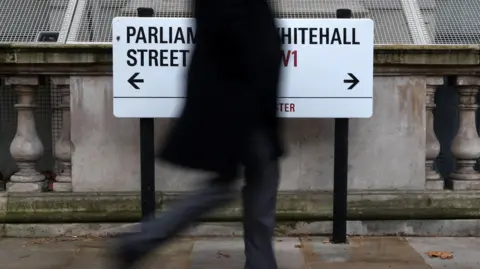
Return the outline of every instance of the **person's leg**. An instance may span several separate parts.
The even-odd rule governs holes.
[[[206,187],[180,201],[170,209],[159,216],[159,218],[140,224],[141,232],[132,234],[128,234],[120,237],[117,243],[116,253],[126,264],[124,268],[127,268],[160,245],[165,243],[179,232],[188,227],[189,224],[210,210],[233,199],[235,196],[233,185],[235,178],[228,178],[216,177],[209,182]]]
[[[276,269],[277,267],[273,246],[273,239],[276,220],[276,199],[279,182],[279,169],[278,160],[271,157],[272,153],[268,139],[264,134],[260,133],[254,135],[251,140],[245,162],[245,173],[246,183],[243,189],[244,227],[245,254],[246,258],[245,269]]]

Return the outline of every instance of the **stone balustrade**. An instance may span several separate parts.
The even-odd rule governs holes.
[[[106,45],[0,45],[0,75],[4,80],[5,89],[16,93],[18,100],[14,107],[17,114],[16,133],[10,144],[10,148],[0,147],[0,151],[9,151],[16,166],[16,172],[10,175],[2,174],[8,192],[137,191],[139,186],[138,119],[115,119],[112,114],[111,47]],[[349,181],[352,189],[429,190],[480,190],[480,173],[476,167],[480,154],[480,138],[477,131],[478,92],[480,85],[479,46],[386,46],[376,46],[375,57],[375,111],[372,119],[352,120],[351,149]],[[286,124],[291,130],[287,130],[291,154],[284,164],[282,188],[289,191],[331,189],[332,172],[326,170],[331,168],[332,144],[332,120],[323,119],[315,121],[292,120]],[[49,79],[50,87],[56,87],[61,96],[59,107],[62,111],[60,136],[55,143],[53,153],[58,167],[51,189],[46,183],[44,173],[38,170],[36,164],[44,154],[44,143],[37,133],[35,94],[39,86],[39,81],[45,77]],[[435,132],[434,124],[443,120],[434,116],[436,108],[435,94],[444,84],[445,76],[453,77],[455,82],[452,86],[458,94],[458,129],[449,149],[443,148]],[[160,165],[157,169],[157,188],[177,191],[188,190],[191,175],[183,171],[173,171]],[[436,162],[440,152],[450,150],[455,158],[455,169],[448,175],[440,175]],[[168,125],[168,121],[160,120],[155,124],[159,138]],[[7,170],[0,167],[0,172]]]
[[[0,45],[0,178],[5,184],[0,183],[0,235],[18,236],[84,235],[93,229],[107,229],[98,233],[112,234],[110,223],[139,221],[140,213],[140,151],[138,119],[118,119],[113,116],[112,51],[109,45]],[[476,163],[480,156],[480,140],[477,130],[478,90],[480,86],[480,46],[429,46],[387,45],[375,47],[374,113],[371,119],[350,119],[349,150],[349,199],[348,204],[349,234],[366,235],[392,234],[480,236],[479,228],[480,174]],[[282,162],[282,179],[277,206],[278,230],[283,235],[302,233],[330,234],[332,210],[333,162],[333,119],[287,119],[285,133],[290,153]],[[179,197],[178,193],[194,189],[200,173],[176,169],[157,162],[156,167],[157,207],[159,211],[168,209]],[[233,203],[206,217],[205,221],[228,222],[241,220],[241,203]],[[156,142],[160,143],[170,124],[169,119],[155,119]],[[206,227],[220,227],[207,225],[200,234],[212,235]],[[97,228],[87,223],[104,223]],[[228,226],[224,231],[239,230]]]

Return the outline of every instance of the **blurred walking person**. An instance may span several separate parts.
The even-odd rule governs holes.
[[[246,269],[277,269],[273,247],[277,191],[279,183],[279,159],[283,154],[280,121],[277,117],[277,102],[281,60],[280,55],[281,45],[273,14],[266,0],[195,0],[193,6],[196,22],[196,42],[188,72],[185,105],[179,118],[175,122],[158,154],[161,160],[181,167],[213,172],[215,174],[204,187],[179,202],[156,219],[141,224],[141,232],[121,236],[114,250],[119,264],[117,268],[131,268],[136,262],[155,248],[168,242],[171,238],[205,213],[234,199],[236,194],[233,186],[242,173],[245,177],[245,184],[242,191]]]

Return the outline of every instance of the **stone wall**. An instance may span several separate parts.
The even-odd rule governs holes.
[[[415,235],[432,234],[432,230],[421,228],[433,225],[451,225],[441,228],[441,234],[464,235],[478,235],[478,197],[480,189],[480,173],[475,165],[480,155],[480,140],[476,128],[478,102],[477,96],[480,85],[480,46],[376,46],[374,58],[374,116],[369,119],[352,119],[350,123],[349,190],[348,218],[352,221],[348,232],[355,234],[379,234],[405,232]],[[0,228],[8,235],[25,234],[25,227],[53,227],[57,234],[69,233],[68,229],[77,229],[78,235],[106,225],[48,226],[52,223],[65,222],[100,223],[137,221],[140,215],[139,190],[140,181],[139,160],[139,119],[118,119],[113,116],[112,99],[112,64],[111,45],[40,45],[0,45],[0,75],[8,90],[17,96],[14,107],[17,119],[15,124],[1,124],[11,129],[15,127],[13,140],[0,147],[3,156],[10,154],[12,163],[0,162],[1,170],[13,166],[13,175],[8,179],[6,191],[0,192]],[[328,231],[326,223],[332,219],[333,147],[333,123],[331,119],[288,119],[286,132],[290,153],[282,165],[282,179],[277,216],[280,221],[278,231],[283,234],[308,233],[316,234]],[[194,188],[202,175],[194,172],[175,169],[159,163],[156,168],[157,211],[165,210],[183,194]],[[45,138],[41,131],[49,125],[39,120],[34,109],[43,80],[48,80],[61,97],[58,108],[62,118],[62,125],[58,136]],[[446,119],[452,116],[458,117],[459,126],[450,142],[455,164],[447,178],[441,178],[434,163],[440,151],[440,145],[434,131],[434,122]],[[455,92],[459,98],[454,110],[446,110],[449,114],[433,113],[437,101],[434,97],[440,86],[444,84],[444,77],[448,77],[448,89]],[[238,203],[225,206],[203,220],[217,222],[239,221],[241,208]],[[42,174],[38,165],[47,153],[48,140],[55,140],[53,154],[60,168],[55,176]],[[155,121],[156,142],[160,143],[170,124],[169,119]],[[473,219],[465,222],[422,221],[423,219]],[[238,226],[211,224],[224,232]],[[218,230],[213,229],[199,234],[218,234]],[[388,220],[379,229],[378,220]],[[452,185],[444,185],[448,178]],[[465,226],[454,227],[458,223]]]
[[[110,46],[68,45],[16,45],[3,47],[4,81],[18,97],[16,108],[18,114],[17,133],[9,148],[3,147],[1,151],[11,153],[18,172],[11,178],[10,191],[19,191],[21,186],[32,186],[24,190],[42,190],[37,163],[45,156],[49,144],[42,132],[46,125],[35,116],[36,93],[41,85],[38,75],[47,75],[51,84],[62,93],[63,124],[61,133],[55,139],[54,156],[64,169],[59,171],[55,185],[58,191],[72,190],[76,192],[116,191],[138,191],[140,186],[139,137],[139,119],[118,119],[113,116],[112,100],[111,55]],[[443,84],[443,77],[448,74],[456,76],[456,89],[461,97],[459,105],[461,130],[453,140],[452,149],[453,155],[462,158],[451,175],[456,189],[477,189],[480,173],[473,168],[480,150],[476,146],[478,138],[475,127],[476,93],[480,86],[478,77],[472,75],[478,65],[478,48],[474,46],[448,46],[438,47],[406,46],[377,46],[375,51],[374,114],[371,119],[353,119],[350,123],[349,189],[354,190],[409,190],[444,189],[444,181],[437,172],[433,164],[440,150],[433,126],[434,119],[432,111],[435,107],[434,95],[437,88]],[[286,134],[290,154],[283,161],[281,191],[330,191],[333,184],[333,119],[287,119]],[[189,191],[206,176],[197,172],[180,170],[157,162],[156,171],[156,188],[162,191]],[[168,119],[157,119],[155,125],[156,143],[162,143],[162,138],[171,123]],[[11,169],[11,163],[4,162],[1,169]]]
[[[349,185],[351,189],[424,189],[425,181],[425,169],[424,165],[425,151],[425,79],[421,77],[403,76],[381,76],[374,79],[374,116],[369,119],[351,119],[350,134]],[[112,77],[71,77],[72,104],[72,141],[75,146],[75,150],[72,156],[74,191],[126,191],[139,190],[140,163],[139,158],[139,119],[117,119],[112,114]],[[283,160],[281,190],[331,190],[333,186],[333,119],[288,119],[286,123],[286,135],[290,154]],[[193,189],[199,173],[188,172],[157,163],[156,186],[158,190],[171,191],[181,191]],[[157,142],[161,143],[163,134],[169,127],[169,120],[159,119],[155,122]]]

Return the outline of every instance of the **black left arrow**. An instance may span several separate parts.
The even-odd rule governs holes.
[[[140,73],[136,72],[138,73],[135,73],[127,80],[131,86],[138,90],[141,88],[139,87],[138,87],[137,83],[144,83],[144,79],[137,79],[137,77]]]
[[[350,87],[347,89],[349,90],[353,89],[360,81],[358,80],[356,76],[355,77],[352,73],[348,73],[348,74],[351,79],[346,79],[345,78],[344,83],[348,84],[346,83],[351,83]]]

